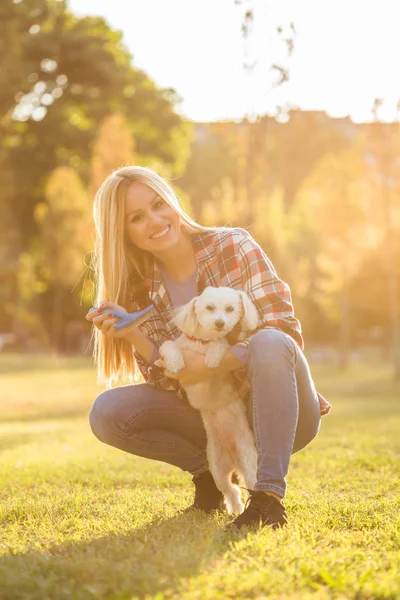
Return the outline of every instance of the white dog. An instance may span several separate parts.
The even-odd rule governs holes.
[[[230,480],[234,471],[241,482],[247,489],[253,489],[256,482],[257,456],[253,434],[247,421],[245,406],[239,396],[230,373],[221,373],[213,376],[197,384],[183,385],[191,405],[200,411],[207,434],[207,456],[210,470],[217,486],[224,496],[224,500],[229,514],[243,512],[244,506],[241,500],[241,489]],[[210,369],[217,368],[229,345],[225,337],[238,322],[242,330],[253,331],[257,326],[258,317],[256,308],[244,292],[225,287],[207,287],[200,296],[196,297],[178,311],[174,321],[183,333],[176,341],[167,341],[160,346],[160,354],[164,365],[171,373],[177,373],[185,366],[181,349],[189,349],[205,356],[205,363]]]

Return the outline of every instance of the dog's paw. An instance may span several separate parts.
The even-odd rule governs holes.
[[[182,353],[180,349],[174,341],[168,341],[163,343],[160,347],[159,352],[164,364],[165,368],[172,373],[177,373],[184,368],[184,361]]]
[[[227,511],[229,515],[236,514],[242,514],[244,510],[244,504],[240,501],[236,501],[230,502],[226,500],[225,502],[227,509]]]
[[[220,361],[218,358],[212,356],[210,357],[209,358],[206,354],[205,359],[205,365],[209,368],[217,368],[219,365]]]
[[[206,350],[205,357],[205,365],[209,368],[217,368],[219,365],[221,361],[224,352],[223,352],[219,346],[211,346]]]

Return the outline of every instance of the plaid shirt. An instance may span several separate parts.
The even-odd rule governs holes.
[[[246,230],[236,228],[220,228],[215,231],[198,232],[192,234],[193,246],[198,269],[197,282],[199,295],[206,286],[218,287],[225,286],[245,291],[257,308],[259,319],[257,330],[268,328],[280,329],[291,336],[302,350],[304,346],[300,323],[294,316],[289,286],[278,278],[274,267],[261,248]],[[139,329],[159,346],[165,341],[179,337],[181,333],[172,321],[173,309],[157,264],[154,260],[152,270],[143,281],[134,283],[132,293],[132,310],[140,310],[152,303],[155,308],[138,321]],[[135,357],[140,370],[147,383],[154,385],[162,389],[182,391],[178,381],[166,378],[162,372],[135,352]],[[250,391],[247,369],[244,367],[231,372],[240,395],[243,399]],[[237,325],[228,337],[229,343],[247,346],[251,335],[248,331],[240,330]],[[331,406],[319,393],[318,395],[322,416],[330,411]]]

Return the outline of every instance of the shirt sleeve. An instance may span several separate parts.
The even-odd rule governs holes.
[[[279,329],[290,335],[303,350],[304,344],[300,323],[294,313],[289,285],[279,278],[273,265],[262,249],[246,230],[239,230],[242,234],[236,248],[243,289],[257,308],[259,319],[257,331],[264,328],[272,328]],[[241,341],[236,340],[240,346],[247,347],[249,340]]]

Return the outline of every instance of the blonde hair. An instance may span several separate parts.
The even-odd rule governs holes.
[[[177,195],[169,184],[155,172],[148,168],[137,166],[127,166],[114,171],[103,183],[95,195],[93,209],[96,236],[92,264],[95,280],[97,307],[102,300],[117,303],[130,311],[132,303],[132,281],[143,280],[148,271],[151,259],[148,254],[128,242],[125,232],[125,200],[128,188],[138,183],[148,186],[167,202],[181,216],[181,222],[189,233],[204,231],[215,231],[215,228],[205,227],[192,220],[184,210]],[[138,370],[130,341],[123,339],[112,339],[102,335],[98,329],[93,326],[92,334],[94,359],[98,369],[98,382],[105,383],[109,387],[120,378],[137,382]]]

